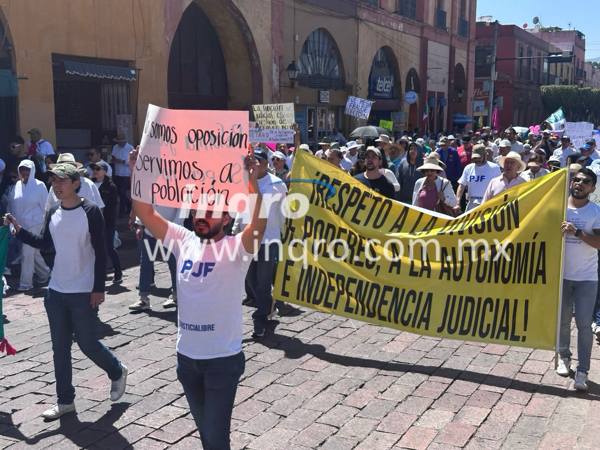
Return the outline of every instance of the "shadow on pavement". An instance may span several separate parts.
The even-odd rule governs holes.
[[[95,440],[90,441],[90,433],[79,433],[90,426],[102,424],[103,431],[110,435],[110,448],[125,448],[129,446],[129,443],[125,437],[120,434],[114,423],[120,418],[130,405],[130,403],[120,403],[112,405],[111,409],[104,414],[101,418],[94,422],[81,422],[76,413],[69,413],[59,418],[60,426],[56,429],[40,433],[30,438],[28,438],[20,432],[18,428],[12,423],[12,419],[9,414],[0,414],[0,423],[4,424],[7,415],[13,427],[0,431],[0,435],[8,437],[22,441],[28,445],[33,445],[37,444],[44,439],[57,435],[62,435],[73,442],[73,444],[80,448],[88,448],[95,443]]]

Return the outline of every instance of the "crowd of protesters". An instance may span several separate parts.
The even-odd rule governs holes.
[[[600,157],[594,138],[575,149],[566,135],[559,138],[547,130],[539,135],[522,136],[512,128],[455,134],[422,135],[420,131],[384,134],[364,139],[347,140],[337,128],[314,147],[301,143],[298,127],[294,125],[294,144],[258,144],[244,162],[254,192],[260,196],[279,194],[280,202],[269,202],[266,221],[256,215],[218,218],[191,213],[186,227],[178,209],[146,206],[129,198],[130,172],[138,153],[122,134],[117,136],[107,163],[101,148],[90,148],[85,166],[68,153],[57,155],[38,129],[31,129],[29,144],[17,135],[9,145],[10,156],[0,164],[4,174],[0,183],[0,194],[4,195],[5,223],[16,228],[10,239],[7,266],[20,261],[21,269],[18,291],[26,291],[51,279],[45,302],[51,329],[53,348],[62,348],[74,335],[85,354],[106,372],[112,381],[110,398],[116,402],[125,392],[127,368],[96,339],[94,323],[100,304],[104,301],[105,265],[108,256],[114,269],[113,284],[122,282],[123,271],[115,245],[116,218],[128,216],[131,229],[135,230],[140,252],[139,298],[129,309],[137,312],[151,310],[150,289],[154,284],[153,254],[157,255],[156,246],[176,242],[168,262],[171,275],[171,295],[162,307],[179,307],[178,374],[206,449],[213,442],[226,443],[237,382],[244,370],[242,347],[241,295],[245,291],[244,304],[253,308],[253,338],[265,337],[269,323],[286,305],[273,302],[272,291],[278,241],[284,230],[280,204],[287,191],[297,150],[330,162],[330,175],[347,173],[368,188],[396,201],[452,216],[474,209],[513,186],[533,181],[567,165],[572,177],[566,221],[560,227],[566,238],[566,255],[581,272],[565,272],[560,338],[559,375],[568,376],[571,370],[569,344],[571,313],[575,309],[579,363],[575,375],[575,389],[586,390],[593,333],[600,337],[600,298],[597,294],[600,209],[591,199],[600,169]],[[58,403],[42,415],[51,420],[75,410],[69,351],[55,352]],[[68,239],[68,220],[81,230],[80,264],[89,271],[74,283],[65,272],[69,256],[63,245]],[[226,247],[241,241],[243,246],[230,266],[216,266],[218,261],[197,258],[198,244],[211,239]],[[205,410],[211,400],[198,385],[226,374],[228,382],[213,393],[223,405],[219,412]],[[194,324],[213,321],[221,327],[208,344],[198,341]],[[39,249],[54,243],[56,258],[52,274]],[[194,261],[210,265],[214,283],[203,282]],[[82,312],[80,306],[90,296],[92,311]],[[252,236],[260,238],[260,245],[252,251],[250,243]],[[217,309],[209,305],[211,297],[223,301]],[[4,275],[12,275],[8,266]],[[176,262],[185,260],[182,268]]]

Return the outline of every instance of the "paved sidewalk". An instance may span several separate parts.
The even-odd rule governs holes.
[[[300,308],[290,311],[271,326],[269,336],[255,343],[251,338],[251,309],[245,308],[244,322],[246,369],[239,387],[232,426],[232,447],[256,449],[386,449],[393,448],[444,449],[455,448],[560,449],[597,447],[600,437],[600,347],[594,345],[589,391],[581,394],[571,390],[572,380],[555,375],[552,352],[421,337]],[[43,304],[44,289],[5,298],[6,336],[19,352],[15,357],[0,357],[0,448],[79,448],[200,449],[201,445],[175,372],[176,311],[162,309],[161,303],[168,295],[169,280],[165,263],[158,263],[155,294],[152,313],[131,314],[126,307],[136,299],[137,267],[127,269],[123,285],[110,288],[100,314],[102,339],[130,369],[129,384],[126,395],[117,404],[108,401],[109,379],[73,345],[77,414],[70,414],[55,422],[46,422],[38,415],[56,400],[50,336]]]

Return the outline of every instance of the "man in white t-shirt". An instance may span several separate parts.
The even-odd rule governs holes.
[[[460,213],[460,202],[465,189],[468,188],[468,197],[469,201],[466,207],[465,211],[469,211],[482,203],[482,199],[488,185],[492,179],[501,175],[501,171],[499,166],[493,163],[486,161],[485,154],[485,145],[479,144],[473,148],[471,160],[474,161],[466,166],[461,177],[458,181],[459,183],[456,194],[459,203],[453,208]]]
[[[128,166],[128,155],[133,150],[133,146],[127,142],[127,138],[124,133],[120,133],[113,141],[118,142],[113,147],[111,153],[111,160],[115,165],[113,181],[117,187],[119,196],[119,209],[120,217],[130,212],[131,208],[131,201],[127,195],[127,191],[130,187],[130,170]]]
[[[593,333],[591,328],[593,311],[596,299],[598,280],[598,249],[600,249],[600,207],[589,199],[590,194],[595,191],[597,178],[594,172],[587,168],[582,168],[574,176],[570,186],[570,196],[567,201],[566,219],[560,227],[565,239],[565,247],[563,271],[563,284],[558,352],[560,357],[556,373],[562,376],[568,376],[570,372],[571,355],[570,346],[571,324],[574,309],[575,320],[577,328],[577,346],[578,364],[575,375],[574,388],[578,390],[588,390],[587,381],[593,341]]]
[[[261,195],[265,200],[265,205],[267,209],[267,225],[257,254],[250,265],[246,276],[245,285],[246,296],[245,305],[258,307],[252,316],[254,325],[254,332],[253,337],[264,337],[266,327],[272,308],[272,282],[278,254],[281,246],[281,235],[284,224],[284,216],[280,208],[287,195],[287,187],[280,179],[268,172],[268,161],[266,153],[260,148],[254,148],[254,155],[259,163],[258,176],[257,180]],[[250,219],[250,215],[240,214],[236,220],[236,228],[244,229]],[[278,312],[274,309],[274,313]]]
[[[574,148],[571,145],[570,138],[564,134],[561,138],[560,145],[554,152],[553,155],[559,157],[561,163],[561,167],[565,167],[567,164],[567,159],[571,154],[576,153]]]
[[[505,132],[506,138],[510,143],[511,147],[510,151],[513,151],[520,154],[523,153],[523,145],[515,139],[517,135],[516,132],[513,127],[508,127]]]
[[[259,166],[255,157],[250,155],[243,161],[256,202],[250,222],[242,232],[235,236],[226,236],[224,230],[230,219],[229,213],[215,214],[211,211],[193,211],[193,232],[167,221],[155,211],[152,205],[133,200],[134,212],[156,239],[162,241],[167,248],[171,248],[177,259],[178,321],[177,360],[177,376],[181,383],[205,449],[229,448],[230,422],[238,381],[244,371],[245,361],[242,346],[243,328],[241,299],[243,294],[245,274],[266,230],[267,220],[261,213],[262,199],[258,183]],[[130,169],[134,166],[138,156],[138,150],[133,150],[129,158]]]

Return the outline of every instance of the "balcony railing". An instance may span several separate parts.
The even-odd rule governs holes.
[[[446,19],[447,14],[445,10],[437,9],[436,12],[436,28],[446,31],[447,30]]]
[[[466,38],[468,38],[468,32],[469,22],[466,20],[460,17],[459,22],[459,28],[458,32],[459,36]]]

